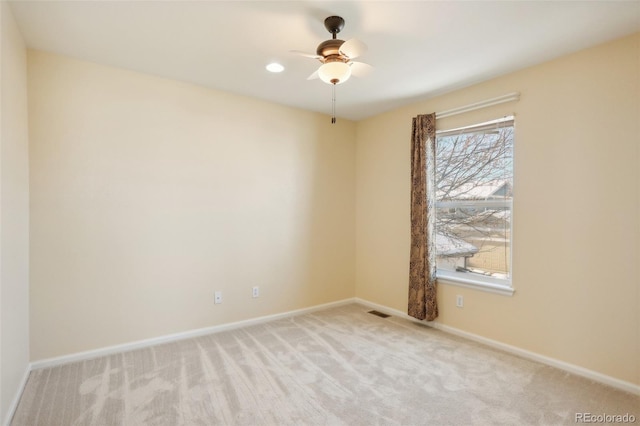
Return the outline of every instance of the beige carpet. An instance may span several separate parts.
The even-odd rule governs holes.
[[[640,422],[640,398],[555,369],[491,349],[406,320],[392,317],[385,319],[366,313],[369,309],[355,304],[221,333],[32,372],[13,421],[12,425],[330,425],[529,425],[575,424],[575,413],[607,414],[612,415],[630,413]]]

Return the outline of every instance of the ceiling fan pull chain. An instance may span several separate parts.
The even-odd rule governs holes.
[[[331,123],[334,124],[336,123],[335,110],[336,99],[335,94],[336,86],[335,82],[332,86],[332,116]]]

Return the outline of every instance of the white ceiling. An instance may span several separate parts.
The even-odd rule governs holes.
[[[13,12],[29,47],[259,98],[286,105],[329,114],[331,110],[331,87],[319,80],[307,81],[307,77],[320,65],[316,60],[294,55],[290,50],[300,50],[313,53],[320,42],[331,37],[322,24],[325,17],[332,15],[342,16],[347,23],[338,37],[344,40],[357,37],[368,45],[369,51],[358,60],[375,66],[374,72],[365,78],[353,78],[337,87],[337,116],[357,120],[419,100],[516,70],[635,32],[640,30],[640,2],[634,1],[181,1],[48,1],[11,1]],[[265,64],[277,60],[287,68],[277,75],[265,71]]]

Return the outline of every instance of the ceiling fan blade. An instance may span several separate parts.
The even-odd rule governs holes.
[[[370,65],[365,63],[359,62],[348,62],[351,67],[351,71],[353,76],[358,77],[364,77],[368,75],[373,71],[373,67]]]
[[[315,72],[310,75],[307,79],[308,80],[318,79],[319,77],[318,70],[315,71]]]
[[[319,56],[319,55],[301,51],[295,50],[291,50],[290,52],[301,56],[316,59],[322,59],[322,56]]]
[[[341,53],[350,59],[353,59],[364,54],[367,50],[367,46],[362,41],[355,39],[351,39],[344,42],[339,49],[340,53]]]

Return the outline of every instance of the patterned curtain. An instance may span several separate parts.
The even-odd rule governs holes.
[[[412,132],[411,173],[412,184],[411,191],[411,240],[409,286],[408,314],[418,319],[432,321],[438,316],[436,297],[435,221],[435,113],[416,116],[413,120]]]

